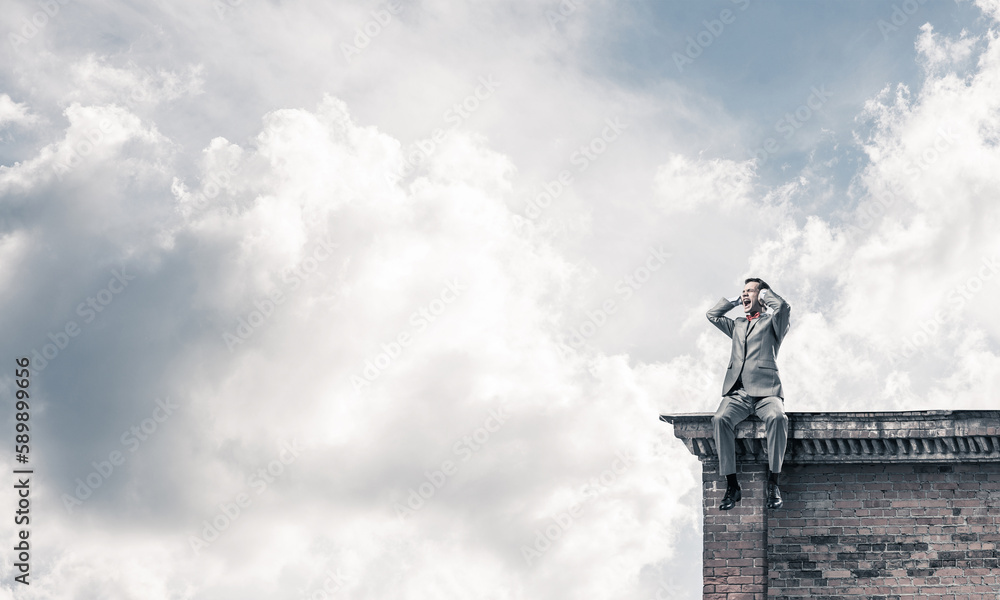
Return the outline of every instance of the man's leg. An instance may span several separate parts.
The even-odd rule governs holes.
[[[752,411],[752,407],[748,397],[735,392],[730,395],[723,397],[719,407],[712,419],[715,440],[719,461],[719,474],[725,476],[736,473],[735,444],[735,429],[737,425],[748,417]]]
[[[713,418],[714,434],[719,461],[719,473],[726,476],[727,482],[726,492],[719,506],[719,510],[731,510],[741,499],[741,493],[736,474],[735,445],[735,428],[737,424],[747,418],[752,411],[752,403],[742,388],[741,389],[729,396],[724,397],[720,406]]]
[[[776,396],[770,396],[759,400],[754,407],[754,412],[765,425],[767,441],[767,452],[770,471],[775,474],[780,473],[787,444],[788,426],[788,420],[783,408],[783,402],[781,398]]]
[[[780,508],[783,503],[778,485],[778,475],[781,470],[787,442],[788,428],[788,419],[784,412],[782,398],[775,396],[761,398],[754,406],[755,414],[764,422],[767,439],[768,459],[770,472],[767,487],[767,508]]]

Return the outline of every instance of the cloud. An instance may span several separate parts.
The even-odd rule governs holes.
[[[995,297],[998,244],[986,224],[996,222],[1000,215],[982,192],[997,185],[995,173],[983,167],[996,159],[997,99],[992,92],[998,72],[996,40],[991,39],[980,56],[978,68],[964,81],[955,76],[953,62],[937,52],[931,28],[925,25],[918,45],[934,66],[916,96],[901,86],[893,96],[888,89],[868,103],[864,114],[869,134],[863,145],[870,162],[857,176],[859,203],[843,220],[806,217],[802,226],[789,221],[776,241],[760,248],[750,262],[760,268],[777,269],[805,302],[793,303],[793,328],[782,351],[791,388],[808,398],[811,407],[861,407],[875,397],[888,408],[983,407],[986,398],[957,391],[979,388],[991,375],[989,343],[974,350],[969,341],[997,331],[988,318],[990,296]],[[947,51],[949,56],[965,56],[971,46],[963,40]],[[976,354],[983,371],[964,367]],[[853,391],[829,394],[842,385]]]
[[[8,94],[0,94],[0,128],[7,127],[12,124],[19,125],[29,125],[33,123],[37,120],[36,116],[29,113],[27,105],[23,103],[18,103],[12,100]]]
[[[963,78],[955,72],[968,62],[978,39],[964,34],[954,41],[940,40],[926,24],[916,44],[927,75],[916,94],[904,86],[887,88],[866,103],[856,135],[869,160],[856,176],[850,192],[858,198],[851,208],[826,216],[805,213],[798,206],[816,190],[810,175],[769,191],[764,199],[753,187],[753,170],[722,159],[691,159],[676,154],[657,171],[657,189],[670,211],[719,211],[716,222],[730,250],[748,235],[727,223],[730,215],[751,224],[758,238],[750,247],[747,273],[764,276],[792,305],[792,328],[783,346],[780,361],[789,410],[863,410],[874,402],[883,410],[927,408],[983,408],[989,403],[982,387],[993,379],[998,328],[992,323],[989,298],[996,297],[1000,249],[987,224],[1000,220],[997,206],[983,192],[997,185],[995,172],[985,167],[997,159],[997,101],[994,92],[998,72],[996,39],[989,38],[974,70]],[[712,365],[724,360],[728,347],[700,333],[694,350],[667,363],[679,373],[681,394],[702,398],[707,408],[717,386]],[[699,325],[712,298],[705,298],[685,323],[685,329]],[[753,219],[750,206],[756,207],[767,218]],[[807,172],[823,170],[809,164]]]
[[[581,7],[551,29],[543,6],[487,3],[452,11],[442,3],[405,7],[348,66],[336,44],[373,18],[370,9],[244,3],[219,16],[210,6],[178,3],[151,15],[122,9],[90,38],[58,46],[69,12],[54,21],[19,64],[19,90],[0,99],[11,134],[34,133],[0,169],[2,279],[10,293],[1,318],[12,347],[52,358],[36,364],[39,476],[37,538],[61,541],[33,558],[38,577],[26,596],[299,598],[327,587],[332,597],[648,598],[674,580],[699,597],[698,529],[701,467],[657,414],[715,410],[729,343],[704,320],[705,309],[752,274],[766,278],[792,305],[792,327],[779,358],[789,411],[983,407],[997,372],[997,326],[990,317],[998,213],[989,191],[996,188],[998,44],[991,37],[944,39],[927,27],[917,41],[926,76],[920,87],[890,86],[859,110],[856,148],[865,155],[842,199],[824,183],[829,167],[816,162],[772,188],[760,184],[753,162],[689,153],[675,139],[695,139],[692,122],[711,124],[712,148],[726,147],[738,119],[723,101],[685,103],[662,122],[651,118],[674,100],[711,95],[671,81],[668,101],[588,70],[573,50],[607,48],[593,39],[610,5]],[[617,114],[628,127],[533,223],[523,210]],[[567,335],[610,297],[622,304],[580,348],[566,348]],[[446,115],[492,74],[501,85],[456,126]],[[137,50],[115,46],[130,26],[147,33]],[[105,288],[121,269],[135,277],[119,294]],[[615,284],[643,276],[626,306]],[[558,235],[549,216],[583,224]],[[836,208],[814,215],[820,193]],[[166,419],[157,409],[166,397],[176,404]],[[108,472],[114,451],[126,460]],[[71,321],[80,335],[61,337]]]
[[[687,452],[664,441],[653,398],[623,357],[565,358],[554,326],[578,270],[542,241],[525,236],[505,203],[514,166],[478,135],[452,133],[411,180],[391,183],[402,158],[402,144],[373,127],[356,124],[344,102],[328,96],[314,110],[282,109],[265,116],[261,134],[244,146],[217,137],[204,149],[199,182],[173,177],[170,214],[145,246],[141,280],[103,315],[100,328],[155,345],[159,375],[145,383],[181,406],[134,454],[117,440],[152,410],[151,400],[140,413],[130,390],[110,391],[107,409],[129,406],[127,416],[62,441],[60,451],[77,455],[41,502],[55,514],[42,529],[76,540],[38,565],[56,574],[34,590],[77,589],[114,596],[150,585],[152,594],[182,587],[195,563],[207,575],[198,592],[267,597],[289,592],[277,582],[287,564],[313,580],[328,565],[309,557],[316,545],[342,549],[353,557],[346,586],[360,597],[409,596],[420,590],[535,590],[544,596],[583,586],[566,573],[606,562],[585,587],[626,593],[637,568],[669,558],[662,541],[690,524],[696,477],[687,469],[663,475],[664,457]],[[6,185],[28,197],[46,185],[61,199],[79,176],[148,155],[141,163],[164,183],[177,146],[116,105],[86,107],[72,104],[66,137],[6,174]],[[136,557],[153,536],[163,540],[158,568],[130,557],[114,581],[98,575],[111,554],[89,559],[107,539],[76,528],[82,518],[99,528],[113,520],[130,523],[131,536],[114,537],[121,556]],[[146,370],[150,355],[136,355],[91,329],[73,343],[114,361],[120,369]],[[67,496],[116,449],[128,460],[69,515],[63,508]],[[51,172],[105,120],[114,126],[63,178]],[[410,497],[437,480],[447,459],[461,467],[419,504]],[[411,563],[419,568],[399,579],[382,581],[385,561]],[[71,360],[60,355],[44,373],[58,381]],[[142,519],[155,505],[170,532]],[[233,518],[240,494],[248,494],[253,502]],[[282,449],[292,442],[302,446],[294,461]],[[583,507],[568,526],[563,518],[577,503]],[[442,569],[458,560],[467,568]],[[371,525],[344,530],[347,522]],[[149,295],[142,288],[173,291]]]
[[[122,151],[129,142],[155,149],[167,141],[153,126],[144,126],[139,118],[126,109],[115,105],[83,105],[74,102],[64,109],[63,115],[69,122],[62,139],[44,146],[34,158],[18,163],[13,166],[0,165],[0,188],[4,193],[25,192],[37,185],[78,175],[101,164],[107,165],[120,158],[123,163],[136,162],[135,157],[122,157]]]
[[[963,30],[957,40],[942,40],[935,36],[931,23],[926,23],[920,27],[921,34],[916,43],[916,47],[928,70],[933,71],[954,66],[960,66],[971,58],[973,46],[978,40],[968,37],[968,32]]]
[[[81,103],[114,104],[135,110],[203,93],[203,66],[193,65],[179,71],[175,71],[162,68],[145,68],[133,63],[115,66],[108,57],[89,54],[71,65],[69,72],[69,86],[64,101]]]
[[[669,162],[659,167],[656,176],[656,188],[659,195],[661,208],[671,211],[688,211],[710,205],[729,210],[745,205],[752,196],[752,183],[754,176],[753,161],[738,162],[722,159],[691,160],[682,155],[676,154],[670,158]]]

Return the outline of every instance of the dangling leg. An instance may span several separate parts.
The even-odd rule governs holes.
[[[778,486],[778,477],[780,473],[787,444],[788,426],[788,419],[783,408],[783,400],[775,395],[761,399],[755,406],[755,413],[764,422],[767,439],[769,470],[769,477],[767,487],[768,498],[767,503],[768,508],[780,508],[783,503]]]
[[[740,395],[735,393],[724,397],[716,413],[712,419],[714,435],[719,462],[719,474],[727,477],[727,490],[719,509],[724,510],[730,510],[741,498],[741,491],[736,476],[735,439],[735,429],[737,425],[748,417],[751,411],[749,401]]]

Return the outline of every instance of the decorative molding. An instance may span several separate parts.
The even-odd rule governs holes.
[[[785,459],[787,464],[927,462],[1000,462],[1000,411],[968,410],[938,411],[786,413],[789,418],[789,435]],[[661,421],[673,424],[675,436],[683,441],[688,449],[703,462],[718,462],[711,420],[714,413],[688,413],[659,416]],[[737,460],[766,462],[766,437],[763,423],[754,416],[739,425],[736,431]]]

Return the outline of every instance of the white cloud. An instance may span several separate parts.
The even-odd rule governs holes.
[[[999,158],[993,132],[998,128],[996,82],[1000,73],[997,42],[992,37],[980,56],[978,68],[964,82],[948,69],[954,62],[935,52],[944,52],[925,25],[919,46],[934,66],[916,97],[903,87],[893,96],[887,88],[865,108],[871,133],[864,147],[870,161],[857,179],[866,192],[854,212],[841,224],[810,216],[802,226],[786,221],[773,241],[760,247],[750,261],[755,270],[769,269],[796,286],[792,295],[806,301],[793,304],[793,326],[782,352],[784,378],[813,408],[860,407],[877,400],[887,408],[965,408],[982,406],[982,400],[957,390],[979,389],[992,371],[989,346],[972,349],[966,342],[995,330],[988,315],[989,298],[997,295],[999,279],[991,267],[1000,248],[991,226],[1000,220],[1000,209],[985,191],[998,186],[996,171],[985,166]],[[951,58],[965,56],[972,44],[961,41],[946,51]],[[965,368],[974,353],[983,370]]]
[[[87,586],[112,597],[151,583],[153,591],[176,589],[194,566],[207,575],[196,591],[273,598],[283,570],[307,560],[315,543],[350,549],[357,560],[350,574],[357,597],[419,597],[433,590],[508,590],[509,597],[577,588],[582,595],[627,594],[640,566],[664,560],[672,552],[663,540],[692,522],[692,505],[677,498],[698,485],[691,470],[662,474],[665,456],[686,457],[686,450],[664,442],[653,398],[623,358],[594,357],[588,372],[582,360],[561,358],[553,323],[576,269],[548,247],[521,235],[505,202],[513,170],[509,159],[488,149],[478,136],[455,132],[429,159],[425,172],[400,188],[388,182],[401,157],[401,144],[376,129],[355,124],[343,102],[328,97],[314,110],[279,110],[264,119],[273,131],[245,148],[217,138],[205,149],[201,195],[221,164],[228,169],[216,196],[196,207],[188,184],[174,179],[174,200],[183,211],[162,223],[157,263],[188,264],[188,307],[147,298],[153,312],[184,322],[195,308],[204,328],[184,340],[184,350],[163,373],[183,407],[122,471],[119,485],[102,488],[72,515],[63,515],[58,493],[46,498],[55,515],[40,528],[57,533],[83,517],[97,521],[143,515],[151,502],[173,505],[172,534],[145,531],[135,539],[115,538],[122,555],[135,556],[152,536],[167,536],[159,568],[130,559],[115,582],[97,577],[102,563],[84,558],[108,540],[79,537],[69,551],[38,559],[40,569],[59,569],[63,590]],[[63,156],[92,124],[109,119],[128,128],[87,157],[89,167],[118,159],[130,139],[173,152],[175,146],[121,108],[72,106],[66,140],[43,149],[33,161],[21,189],[61,182],[36,175]],[[188,541],[250,485],[249,474],[272,461],[282,441],[301,441],[303,452],[221,537],[195,558]],[[395,508],[448,458],[462,466],[408,521],[398,520]],[[575,502],[585,502],[584,514],[530,568],[522,553]],[[222,337],[256,309],[270,314],[230,353]],[[303,270],[322,238],[337,244],[318,270],[291,286],[287,269]],[[502,403],[508,416],[489,442],[456,447],[470,433],[476,437]],[[383,582],[386,559],[417,567]],[[147,286],[171,285],[166,273],[146,272]],[[368,361],[381,371],[357,391]],[[147,321],[134,334],[160,336],[166,333]],[[269,310],[259,308],[275,289],[285,296]],[[567,576],[567,570],[593,569],[586,583]],[[402,334],[411,336],[407,346],[387,350]],[[74,462],[73,471],[85,476],[90,461]],[[145,480],[158,491],[153,495],[130,482]],[[373,528],[343,529],[345,522],[370,523]],[[308,524],[289,515],[314,515]],[[464,568],[435,569],[459,561]],[[427,322],[412,317],[427,309]],[[53,482],[61,494],[72,487]]]
[[[928,27],[920,37],[927,82],[914,94],[900,87],[872,99],[862,115],[871,126],[857,143],[869,159],[851,188],[861,199],[840,215],[805,215],[825,168],[768,190],[756,179],[753,163],[674,151],[695,121],[731,133],[723,103],[682,102],[669,126],[644,127],[665,103],[702,95],[670,81],[667,101],[583,72],[574,55],[608,5],[582,7],[552,31],[539,4],[406,7],[353,63],[344,65],[336,42],[372,17],[369,8],[243,3],[220,19],[206,4],[174,4],[138,50],[47,54],[68,20],[54,21],[19,65],[28,92],[0,97],[7,123],[37,126],[38,144],[18,147],[25,157],[1,168],[3,280],[12,290],[4,325],[16,347],[40,349],[107,280],[109,268],[125,263],[137,279],[45,369],[40,407],[49,420],[51,469],[40,487],[38,536],[60,544],[35,558],[39,579],[25,597],[53,597],[64,592],[105,597],[299,598],[341,570],[343,597],[652,598],[664,578],[691,576],[696,598],[699,557],[679,545],[700,519],[700,466],[657,414],[715,410],[729,342],[705,321],[704,310],[751,274],[765,277],[792,305],[792,329],[779,357],[790,411],[982,407],[998,372],[991,302],[998,277],[964,296],[996,247],[997,94],[1000,47],[991,37],[978,55],[974,36],[942,41]],[[543,216],[576,220],[583,225],[561,237],[542,221],[527,227],[514,216],[617,114],[630,126]],[[120,443],[121,433],[149,416],[154,396],[175,397],[181,407],[72,515],[61,499]],[[614,282],[634,272],[651,244],[670,256],[656,276],[576,354],[558,345],[582,315],[614,294]],[[444,115],[489,73],[502,83],[460,126],[449,128]],[[197,557],[188,543],[246,492],[253,502]],[[942,305],[957,315],[903,361],[889,358]],[[431,139],[436,145],[412,175],[393,183],[408,150]],[[434,492],[404,521],[396,509],[429,484]],[[953,71],[975,58],[978,66],[964,79]],[[150,18],[130,10],[117,15],[129,24]],[[283,446],[294,440],[302,447],[292,461]],[[441,483],[445,460],[457,467]],[[541,553],[527,565],[524,546]],[[582,510],[565,526],[574,501]]]
[[[979,39],[972,37],[968,37],[968,32],[963,30],[958,39],[950,40],[940,38],[934,34],[933,27],[930,23],[926,23],[920,27],[921,33],[916,42],[916,48],[922,57],[928,70],[933,72],[944,68],[962,66],[971,57],[973,46]]]
[[[120,66],[113,65],[108,57],[89,54],[71,65],[68,71],[69,88],[64,101],[92,104],[116,104],[134,111],[140,107],[147,107],[203,93],[203,67],[199,65],[190,66],[180,72],[159,68],[142,67],[133,63]]]
[[[750,201],[754,176],[753,161],[738,162],[722,159],[692,160],[684,156],[676,154],[671,157],[669,162],[659,168],[656,175],[656,188],[660,198],[660,206],[666,211],[688,211],[708,206],[713,206],[726,210],[731,210],[745,205]]]
[[[114,162],[116,169],[141,178],[140,169],[154,168],[166,139],[161,136],[154,126],[144,126],[138,118],[124,109],[114,106],[83,106],[73,103],[63,112],[69,123],[62,140],[43,146],[36,157],[10,167],[0,165],[0,193],[27,193],[36,187],[65,179],[76,179],[92,176],[95,169],[106,168]],[[145,157],[139,151],[124,155],[125,146],[131,142],[138,148],[146,147],[148,153]]]
[[[14,102],[8,94],[0,94],[0,128],[6,127],[11,124],[28,125],[33,123],[37,120],[36,116],[30,113],[26,104]]]

